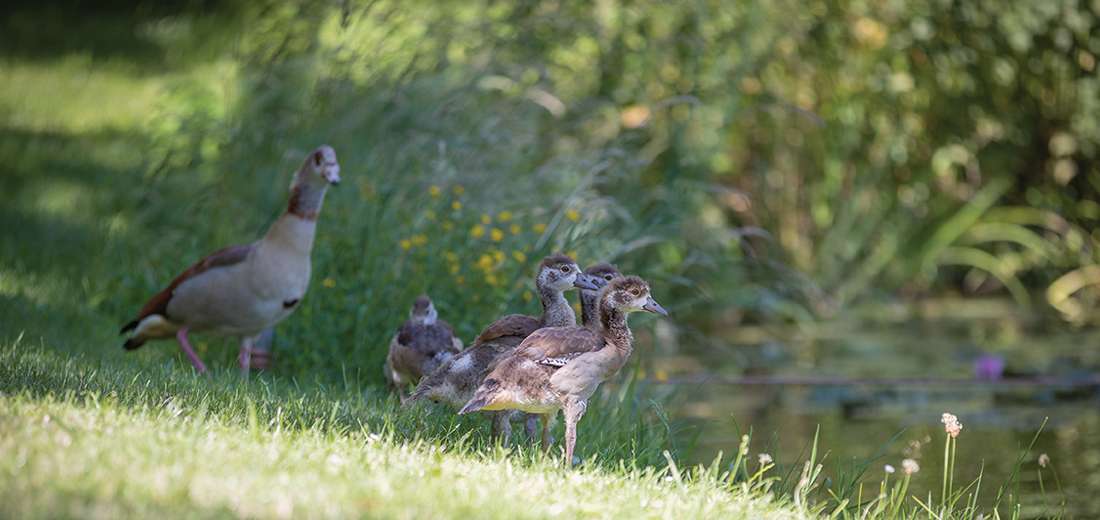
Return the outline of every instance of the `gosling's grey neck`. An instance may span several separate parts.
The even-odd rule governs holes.
[[[576,324],[576,317],[574,311],[561,291],[557,291],[551,288],[539,288],[539,294],[543,309],[543,314],[541,318],[543,326],[548,327],[571,326]]]
[[[615,308],[603,302],[600,307],[601,321],[603,328],[603,336],[620,351],[628,355],[632,348],[632,344],[633,338],[632,333],[627,324],[626,314]]]
[[[600,321],[599,308],[598,304],[600,293],[592,290],[582,289],[580,292],[582,325],[589,328],[596,327],[598,328],[602,326]]]

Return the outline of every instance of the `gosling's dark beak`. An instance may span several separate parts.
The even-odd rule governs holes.
[[[578,288],[590,290],[598,290],[599,288],[590,280],[588,276],[582,273],[578,273],[574,283],[574,286]]]
[[[668,316],[668,312],[664,309],[651,297],[647,297],[647,301],[643,306],[643,310],[664,316]]]

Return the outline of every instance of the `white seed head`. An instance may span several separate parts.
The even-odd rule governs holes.
[[[902,468],[905,473],[910,475],[919,472],[920,468],[918,463],[912,459],[905,459],[902,463]]]
[[[958,420],[956,416],[946,412],[942,414],[941,422],[945,425],[945,430],[952,438],[956,438],[959,434],[963,426]]]

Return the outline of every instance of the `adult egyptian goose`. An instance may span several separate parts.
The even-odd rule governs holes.
[[[263,238],[250,244],[230,246],[213,253],[185,271],[142,307],[136,318],[122,328],[121,333],[134,331],[124,345],[127,350],[137,349],[148,340],[176,337],[183,351],[200,374],[207,374],[207,369],[188,342],[188,332],[223,337],[234,336],[240,338],[241,345],[238,363],[247,378],[253,344],[262,331],[282,321],[295,310],[306,293],[311,275],[310,254],[313,245],[318,216],[328,186],[340,184],[339,167],[334,149],[322,146],[309,154],[295,175],[291,187],[287,209],[275,222]]]
[[[651,297],[648,284],[636,275],[613,279],[603,290],[599,306],[603,330],[598,332],[579,326],[542,328],[528,336],[512,355],[503,360],[485,379],[460,414],[484,410],[516,409],[540,415],[543,425],[543,449],[547,451],[553,440],[548,431],[558,410],[563,410],[566,423],[566,459],[571,466],[576,440],[576,426],[597,386],[620,370],[632,351],[632,334],[627,324],[627,314],[642,310],[667,316],[667,312]]]
[[[522,340],[536,330],[546,326],[575,325],[577,316],[562,293],[572,288],[594,289],[595,287],[581,271],[574,260],[566,255],[558,253],[546,257],[540,264],[536,280],[536,287],[544,313],[538,317],[515,314],[504,316],[483,329],[470,347],[448,360],[436,371],[423,378],[404,406],[409,406],[419,400],[424,399],[447,404],[457,410],[465,405],[481,383],[490,364],[501,355],[512,353]],[[525,432],[533,437],[537,418],[508,413],[493,413],[491,430],[493,438],[502,437],[507,443],[513,420],[525,422]]]
[[[623,276],[613,264],[596,264],[586,267],[583,272],[593,284],[597,286],[597,290],[579,289],[581,306],[581,323],[585,327],[599,331],[602,327],[599,317],[599,304],[600,292],[611,280]]]
[[[450,324],[438,318],[438,313],[428,295],[422,295],[416,299],[409,313],[409,319],[402,324],[391,340],[384,370],[389,385],[398,390],[401,395],[405,394],[409,383],[416,384],[422,377],[435,371],[444,362],[462,350],[463,342],[456,337]]]

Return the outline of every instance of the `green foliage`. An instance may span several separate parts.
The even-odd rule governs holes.
[[[1068,267],[1096,264],[1098,239],[1094,234],[1100,172],[1096,167],[1095,99],[1096,7],[1074,4],[1038,4],[959,1],[947,2],[866,3],[856,2],[817,2],[772,14],[745,38],[769,41],[768,51],[757,60],[748,60],[740,82],[744,107],[763,104],[732,126],[726,140],[731,158],[713,161],[730,170],[731,183],[753,196],[737,205],[738,221],[762,226],[776,237],[770,253],[787,260],[844,301],[853,301],[873,290],[919,294],[959,284],[968,291],[987,291],[1003,286],[1022,304],[1028,304],[1031,289],[1048,285]],[[1061,225],[1054,231],[1041,222],[1003,222],[1002,233],[974,244],[972,233],[992,219],[998,205],[1006,210],[1048,211]],[[1067,312],[1066,317],[1095,319],[1093,313]],[[975,247],[958,250],[965,235]],[[1086,289],[1084,299],[1095,301],[1094,289]],[[1058,254],[1039,255],[1036,249]]]
[[[369,152],[362,171],[467,186],[475,209],[489,214],[508,209],[547,220],[561,207],[582,209],[583,224],[556,244],[576,240],[581,256],[616,260],[669,284],[669,295],[700,317],[735,304],[764,319],[831,313],[841,304],[898,293],[913,296],[955,287],[974,293],[1005,289],[1023,306],[1068,270],[1096,264],[1099,171],[1092,160],[1099,135],[1095,130],[1095,15],[1088,7],[994,4],[962,1],[889,4],[850,2],[775,3],[735,6],[703,1],[680,3],[456,3],[428,8],[406,2],[280,3],[253,10],[242,49],[250,67],[239,111],[241,136],[228,149],[275,154],[312,136],[334,142],[353,136],[358,147],[398,151],[385,157]],[[1092,321],[1097,288],[1089,277],[1062,285],[1078,295],[1064,306],[1058,291],[1047,299],[1074,321]],[[1044,222],[1003,220],[1010,210],[1049,212]],[[751,295],[779,291],[781,306]]]
[[[534,264],[549,251],[569,251],[583,264],[605,260],[646,278],[685,334],[707,335],[735,306],[756,320],[810,320],[843,304],[898,293],[911,296],[958,286],[974,292],[1004,287],[1023,304],[1044,286],[1048,301],[1076,322],[1095,318],[1097,279],[1096,110],[1094,14],[1083,7],[1004,4],[996,18],[977,2],[887,4],[774,2],[764,4],[607,2],[372,2],[272,2],[228,7],[227,16],[150,12],[130,19],[12,16],[3,22],[13,35],[0,50],[0,434],[2,466],[30,468],[0,485],[4,516],[121,516],[282,514],[283,476],[311,481],[317,504],[337,493],[334,515],[383,503],[379,514],[455,516],[488,511],[500,516],[574,514],[724,516],[723,506],[798,518],[796,510],[858,517],[865,464],[840,472],[834,487],[823,487],[816,443],[804,464],[771,480],[766,463],[750,473],[743,444],[736,463],[681,471],[686,433],[634,386],[639,368],[607,383],[579,425],[584,470],[566,475],[528,448],[488,451],[484,424],[432,407],[405,412],[379,393],[384,346],[417,295],[427,291],[466,340],[502,312],[538,312],[530,293]],[[259,237],[284,205],[290,176],[306,152],[322,142],[337,148],[346,182],[328,194],[315,250],[313,285],[299,311],[279,327],[275,370],[244,386],[233,373],[235,344],[200,337],[195,346],[218,374],[213,383],[196,380],[174,346],[164,342],[124,355],[115,332],[152,293],[211,249]],[[441,507],[425,492],[477,471],[521,482],[535,503],[499,501],[500,481],[472,483]],[[922,511],[883,481],[875,514],[920,517]],[[657,318],[634,316],[632,322],[643,350],[657,337]],[[229,490],[158,485],[186,479],[247,482]],[[84,34],[120,34],[120,41],[95,49],[83,47]],[[285,467],[253,463],[281,451]],[[177,461],[185,479],[163,471]],[[321,514],[292,503],[290,513]],[[51,36],[56,46],[26,44]],[[254,503],[232,493],[261,493]],[[211,438],[211,454],[194,447]]]

